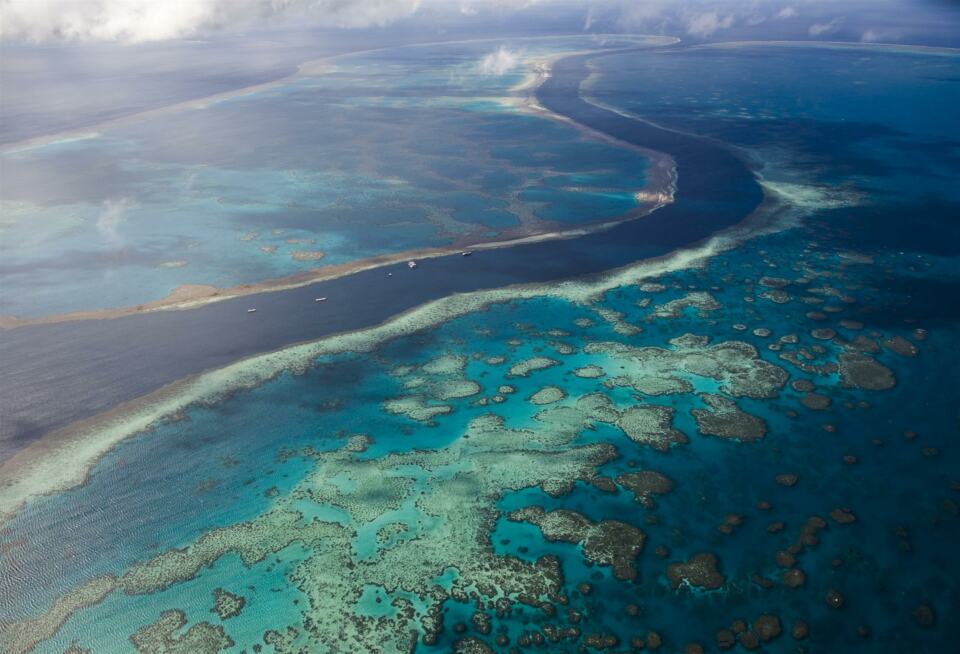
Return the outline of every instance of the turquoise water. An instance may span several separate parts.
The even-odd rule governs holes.
[[[570,126],[519,110],[512,89],[541,57],[578,49],[616,47],[625,41],[602,43],[585,37],[493,41],[397,49],[335,58],[310,74],[198,107],[176,108],[118,124],[108,124],[79,137],[2,153],[5,183],[1,270],[5,285],[0,314],[32,317],[108,307],[132,306],[163,297],[183,283],[228,287],[294,275],[330,264],[344,264],[384,254],[520,236],[627,216],[640,208],[633,195],[645,185],[646,159],[637,153],[588,138]],[[511,54],[513,66],[486,72],[483,59],[501,47]],[[558,178],[584,176],[577,185],[557,184]]]
[[[917,359],[903,359],[886,351],[876,356],[899,377],[894,391],[872,392],[842,389],[834,376],[792,374],[792,378],[811,378],[836,407],[826,413],[803,410],[796,392],[786,388],[775,401],[740,400],[741,408],[766,419],[771,433],[760,443],[744,444],[699,436],[688,411],[702,404],[692,395],[645,397],[643,401],[676,407],[675,424],[691,441],[664,454],[634,444],[608,425],[580,435],[575,443],[614,442],[622,457],[598,470],[611,477],[636,467],[660,471],[675,480],[676,491],[658,498],[655,511],[644,511],[624,490],[613,496],[581,483],[568,495],[553,499],[534,489],[506,494],[498,504],[503,513],[532,504],[577,510],[594,520],[617,519],[637,525],[649,535],[646,551],[638,558],[639,581],[629,584],[612,579],[608,569],[585,567],[576,546],[544,543],[536,528],[500,520],[490,537],[496,553],[531,560],[553,551],[561,559],[572,606],[585,613],[583,627],[626,635],[655,627],[673,647],[694,636],[705,643],[730,620],[773,610],[787,623],[797,617],[809,621],[815,642],[859,644],[853,631],[859,622],[869,623],[878,642],[927,644],[935,652],[937,635],[950,632],[952,589],[938,571],[953,565],[949,543],[957,522],[949,512],[952,433],[953,408],[928,396],[932,387],[947,388],[956,381],[939,357],[954,336],[947,327],[932,327]],[[807,332],[823,323],[803,318],[802,285],[790,290],[799,297],[786,305],[742,300],[763,290],[745,280],[768,271],[768,262],[809,244],[813,228],[764,239],[714,260],[706,270],[663,277],[668,290],[651,295],[630,286],[608,293],[601,305],[627,313],[625,320],[645,330],[625,339],[589,309],[553,299],[508,303],[383,347],[372,361],[354,357],[326,360],[303,376],[282,378],[257,390],[236,395],[213,410],[192,410],[191,419],[126,442],[99,465],[88,486],[40,502],[12,522],[12,538],[29,538],[29,544],[10,550],[6,558],[18,561],[15,583],[29,601],[7,605],[18,613],[41,609],[61,589],[97,574],[121,572],[128,563],[189,542],[205,530],[253,518],[272,504],[264,493],[273,486],[281,498],[308,473],[312,462],[295,457],[279,464],[277,454],[307,446],[325,449],[344,443],[340,434],[364,431],[377,439],[363,457],[373,463],[390,451],[444,447],[463,432],[470,419],[492,410],[514,427],[532,426],[537,408],[523,400],[545,384],[563,387],[571,398],[606,389],[601,380],[573,377],[575,367],[608,364],[602,357],[582,354],[585,343],[608,340],[663,347],[668,339],[689,331],[754,343],[767,360],[796,372],[765,347],[785,333],[799,333],[801,348],[817,343]],[[74,640],[90,647],[95,624],[109,624],[107,651],[125,651],[119,637],[154,619],[161,609],[183,608],[192,621],[210,620],[211,590],[221,586],[255,599],[241,620],[223,622],[238,651],[257,641],[258,630],[301,623],[305,600],[277,575],[306,555],[292,544],[275,565],[245,567],[228,556],[194,580],[146,597],[127,598],[121,593],[68,621],[58,636],[37,651],[58,651]],[[517,387],[506,402],[493,408],[475,406],[476,396],[447,402],[455,409],[429,425],[384,413],[380,400],[403,391],[391,371],[402,365],[418,365],[452,351],[472,357],[464,372],[490,396],[503,383]],[[850,527],[829,526],[819,546],[803,556],[808,582],[804,589],[763,592],[749,581],[752,573],[778,578],[772,554],[792,541],[797,526],[811,514],[823,515],[839,505],[852,507],[860,520]],[[665,562],[652,552],[660,543],[670,548],[670,562],[706,549],[719,554],[728,584],[720,591],[699,596],[670,591],[664,579]],[[657,305],[722,278],[727,280],[722,291],[711,291],[723,307],[700,316],[689,310],[677,318],[648,320],[654,309],[635,306],[649,296]],[[869,277],[871,266],[845,266],[840,259],[819,260],[825,250],[816,247],[800,262],[832,275],[833,284],[854,285]],[[509,364],[539,353],[563,362],[520,379],[506,375]],[[937,606],[943,631],[917,631],[908,611],[922,600]],[[514,636],[548,620],[522,613],[494,623]],[[730,538],[715,531],[726,513],[746,513],[746,524]],[[821,595],[839,585],[848,601],[840,617],[823,604]],[[739,322],[772,329],[774,337],[764,339],[732,328]],[[797,488],[781,488],[771,478],[784,470],[801,475]],[[57,584],[45,593],[19,577],[26,571]],[[880,326],[881,338],[913,335],[913,328]],[[766,523],[779,519],[791,526],[782,536],[765,534]],[[892,528],[906,527],[912,549],[902,553]],[[547,343],[558,340],[576,348],[578,354],[560,355]],[[57,563],[82,550],[83,566],[63,568]],[[858,304],[876,305],[884,294],[858,292]],[[609,394],[623,407],[635,401],[628,389]],[[58,527],[78,515],[86,516],[81,531]],[[639,620],[622,612],[629,602],[644,607]],[[575,586],[585,580],[595,586],[591,595],[581,597]],[[760,498],[774,504],[768,515],[753,508]],[[569,332],[559,339],[542,334],[548,328]],[[856,466],[842,464],[843,454],[857,454]],[[918,429],[918,441],[905,440],[902,431]],[[587,316],[597,323],[579,328],[573,321]],[[506,356],[506,364],[489,365],[486,357]],[[939,447],[939,456],[927,458],[921,448]],[[452,615],[470,610],[455,602],[449,607]],[[355,547],[369,551],[370,543],[359,536]],[[843,408],[864,399],[871,408]],[[829,563],[836,556],[846,561],[838,570]]]
[[[288,374],[127,440],[100,461],[85,486],[38,500],[4,526],[0,585],[0,625],[42,614],[58,596],[95,576],[124,574],[133,564],[197,542],[207,532],[289,509],[302,512],[292,533],[275,530],[283,548],[247,565],[231,550],[187,580],[135,596],[116,589],[105,601],[73,614],[37,652],[61,652],[73,642],[98,652],[135,652],[127,637],[171,608],[184,610],[189,624],[219,625],[234,643],[222,651],[336,650],[330,621],[344,629],[344,646],[360,652],[373,640],[390,652],[396,628],[432,635],[432,606],[443,613],[442,628],[417,651],[448,651],[467,634],[500,652],[538,631],[550,652],[552,628],[580,630],[562,643],[572,649],[598,633],[615,636],[620,651],[655,629],[671,653],[695,641],[714,651],[717,631],[764,614],[777,614],[785,632],[763,646],[764,651],[946,652],[959,626],[954,543],[958,537],[956,362],[960,320],[955,300],[960,273],[953,177],[958,126],[942,116],[953,104],[922,105],[930,120],[908,121],[900,109],[869,110],[934,77],[956,77],[957,58],[859,51],[800,51],[770,47],[714,58],[715,76],[702,76],[702,51],[594,60],[601,74],[591,92],[609,105],[615,88],[624,89],[622,108],[747,148],[774,182],[789,182],[804,202],[802,220],[790,229],[753,238],[695,268],[612,288],[592,303],[555,296],[509,301],[382,344],[373,352],[320,358],[304,373]],[[592,521],[619,520],[647,534],[633,580],[623,581],[588,556],[587,545],[545,539],[541,528],[507,515],[528,506],[576,511]],[[672,426],[687,438],[663,450],[632,440],[621,427],[584,413],[580,397],[606,395],[618,411],[655,405],[673,409]],[[762,362],[786,371],[790,383],[736,391],[763,363],[739,361],[717,379],[702,374],[710,345],[698,345],[679,358],[676,339],[686,333],[751,344]],[[749,442],[702,434],[693,412],[707,407],[700,393],[723,396],[767,425],[764,438]],[[703,552],[716,554],[724,583],[716,590],[671,586],[667,567]],[[669,476],[674,486],[645,507],[621,481],[602,491],[590,475],[611,478],[645,469]],[[858,353],[890,370],[897,383],[883,390],[859,388],[830,366]],[[786,588],[777,555],[797,542],[812,515],[828,524],[794,556],[806,579],[801,588]],[[216,587],[244,596],[248,602],[238,617],[223,619],[211,612]],[[868,101],[849,97],[844,71],[863,58],[874,63],[857,73],[874,91]],[[670,363],[641,365],[603,343],[655,349]],[[313,518],[340,528],[307,546],[290,534],[305,534]],[[535,562],[555,556],[562,578],[536,586]],[[653,86],[646,72],[667,65],[684,87]],[[563,398],[541,407],[528,400],[547,386],[563,389]],[[649,384],[667,376],[690,384],[658,395]],[[831,402],[825,410],[811,407],[800,380]],[[263,634],[290,626],[297,632],[284,646]],[[669,108],[671,93],[697,99],[682,113]],[[809,638],[801,644],[789,633],[797,619],[809,624]],[[523,376],[517,365],[537,357],[552,363]],[[502,418],[507,432],[477,427],[490,413]],[[645,89],[662,104],[638,105],[630,88]],[[934,625],[920,625],[913,614],[922,605],[934,610]],[[477,599],[491,625],[489,635],[474,625]],[[598,183],[591,173],[570,173],[562,184]],[[345,451],[358,433],[373,438],[363,451]],[[842,525],[830,513],[849,508],[857,521]],[[843,607],[835,610],[824,600],[830,590],[842,593]],[[729,535],[718,529],[731,514],[742,518]],[[799,476],[793,488],[775,482],[785,472]],[[746,97],[774,119],[743,110]],[[602,367],[603,376],[582,376],[586,366]],[[608,445],[617,457],[591,458]],[[756,88],[770,88],[762,104]],[[795,110],[797,95],[810,103]]]

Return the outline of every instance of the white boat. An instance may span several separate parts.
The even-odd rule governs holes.
[[[461,251],[461,256],[465,256],[464,257],[472,255],[472,252],[470,251],[463,251],[462,253]]]
[[[319,298],[315,298],[315,302],[323,302],[327,300],[327,297],[317,297]]]
[[[410,260],[412,261],[408,261],[407,266],[408,264],[408,268],[412,269],[417,267],[417,265],[416,261]]]
[[[257,309],[255,308],[249,308],[247,311],[247,313],[253,313],[257,311]]]

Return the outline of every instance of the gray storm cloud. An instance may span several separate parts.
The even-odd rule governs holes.
[[[93,0],[0,0],[0,34],[1,38],[41,42],[57,40],[143,42],[189,37],[208,30],[242,26],[273,19],[278,21],[302,19],[320,27],[359,28],[385,25],[414,14],[420,6],[419,0]]]

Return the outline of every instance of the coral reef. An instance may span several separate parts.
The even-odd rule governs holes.
[[[765,436],[767,429],[766,424],[762,419],[742,411],[733,400],[718,395],[706,394],[700,394],[701,399],[708,405],[709,409],[694,409],[690,412],[696,420],[700,434],[715,436],[728,439],[734,439],[747,442],[759,440]]]
[[[541,507],[533,506],[517,510],[508,515],[508,519],[519,522],[527,522],[538,526],[547,540],[580,544],[586,558],[600,565],[612,566],[615,578],[629,580],[635,579],[637,574],[632,561],[642,552],[646,537],[643,531],[620,521],[606,520],[594,523],[581,514],[573,511],[561,509],[547,512]]]
[[[236,643],[224,634],[223,628],[205,622],[195,623],[180,636],[174,635],[188,624],[186,615],[181,610],[170,610],[162,613],[156,622],[143,627],[130,636],[130,640],[139,654],[214,654],[232,647]]]
[[[682,586],[702,588],[706,590],[714,590],[719,588],[725,583],[725,579],[718,569],[718,559],[715,554],[707,552],[694,555],[688,561],[674,563],[668,566],[667,575],[672,587],[676,589]]]

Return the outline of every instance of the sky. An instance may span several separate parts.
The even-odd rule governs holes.
[[[960,0],[0,0],[0,146],[91,126],[117,117],[284,77],[305,61],[347,52],[420,42],[565,34],[638,33],[676,36],[686,43],[749,40],[822,40],[900,43],[960,47]],[[487,66],[494,71],[510,65],[509,52],[493,48]]]
[[[694,40],[722,38],[726,35],[752,34],[755,39],[783,35],[793,38],[838,39],[857,41],[908,41],[923,32],[938,31],[936,37],[945,43],[958,39],[955,21],[951,30],[936,30],[942,16],[956,15],[959,2],[947,0],[164,0],[0,0],[0,39],[8,43],[83,43],[112,42],[128,44],[214,37],[252,31],[300,29],[365,32],[434,33],[504,30],[514,32],[520,26],[539,31],[668,33]]]

